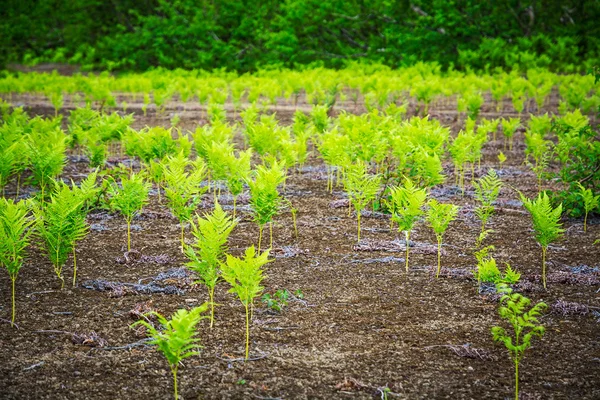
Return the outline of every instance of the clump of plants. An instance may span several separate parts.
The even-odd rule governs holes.
[[[197,273],[200,278],[200,282],[208,288],[209,296],[209,303],[211,308],[210,317],[210,325],[212,329],[214,322],[214,293],[215,287],[219,279],[219,269],[225,258],[228,249],[227,242],[230,234],[237,224],[237,220],[229,216],[221,207],[218,202],[215,202],[215,207],[212,213],[204,215],[204,218],[198,216],[195,224],[191,223],[193,236],[196,238],[194,244],[185,248],[185,254],[190,261],[185,265],[191,270]]]
[[[530,214],[532,219],[534,231],[534,235],[537,241],[542,246],[542,275],[543,285],[546,290],[546,254],[549,245],[561,237],[564,230],[560,221],[562,213],[562,203],[553,209],[549,196],[544,192],[539,194],[535,200],[531,200],[520,194],[521,200],[524,206]]]
[[[513,145],[513,138],[516,131],[520,126],[520,118],[509,118],[507,119],[501,119],[501,123],[503,130],[503,134],[505,138],[504,141],[504,150],[506,151],[508,145],[509,150],[512,151]]]
[[[428,206],[426,218],[435,233],[437,241],[437,270],[436,277],[438,279],[441,268],[441,248],[443,236],[449,225],[456,217],[460,207],[450,204],[438,203],[434,198],[428,202]]]
[[[526,350],[530,348],[532,339],[536,336],[542,338],[545,332],[544,326],[540,323],[538,318],[547,307],[546,303],[540,302],[529,308],[531,300],[518,293],[513,292],[508,288],[505,294],[501,297],[499,312],[500,317],[508,323],[512,331],[508,333],[503,327],[495,326],[491,329],[494,341],[502,342],[508,351],[515,368],[515,400],[519,400],[519,366],[524,356]]]
[[[196,325],[203,319],[208,317],[201,315],[207,310],[208,306],[206,303],[190,310],[182,309],[177,310],[169,320],[157,312],[148,313],[156,316],[163,329],[158,330],[155,326],[146,320],[140,320],[131,325],[132,328],[140,325],[144,326],[148,331],[148,335],[151,339],[150,344],[157,346],[157,350],[163,354],[167,360],[173,377],[174,395],[174,400],[179,400],[177,375],[179,366],[183,360],[199,354],[200,344],[200,339],[195,337],[197,333]]]
[[[259,254],[255,251],[254,245],[245,250],[245,256],[242,258],[227,255],[226,262],[222,264],[222,278],[232,286],[229,292],[236,294],[240,301],[244,307],[246,316],[246,330],[245,357],[246,361],[249,357],[250,319],[250,310],[253,304],[255,298],[259,297],[264,288],[261,285],[264,276],[262,267],[269,262],[269,250]]]
[[[361,224],[361,215],[362,211],[370,202],[374,200],[379,190],[381,179],[380,175],[369,175],[366,164],[360,161],[350,165],[346,168],[346,172],[344,180],[344,186],[348,196],[349,201],[356,211],[357,219],[357,241],[360,242]]]
[[[85,237],[88,228],[85,219],[85,215],[82,211],[85,200],[77,190],[72,190],[65,184],[60,184],[52,195],[50,200],[43,208],[39,206],[35,208],[36,234],[41,240],[42,248],[52,263],[55,273],[61,282],[61,290],[64,286],[63,268],[71,252],[75,257],[75,243]],[[75,285],[76,273],[76,265],[74,260],[74,272],[73,285]]]
[[[32,232],[31,226],[34,222],[28,216],[28,206],[24,201],[16,202],[1,197],[0,202],[0,265],[6,269],[11,280],[12,294],[12,304],[11,323],[14,327],[16,313],[15,296],[15,289],[16,281],[26,255],[25,250],[29,243],[29,239]]]
[[[392,218],[398,225],[398,231],[403,231],[405,234],[406,256],[405,265],[406,273],[409,269],[409,260],[410,234],[414,227],[415,223],[419,221],[424,214],[423,206],[425,205],[427,194],[427,190],[418,188],[414,185],[411,180],[407,178],[403,187],[395,187],[390,190],[390,196],[392,208]]]
[[[108,190],[110,197],[110,206],[112,210],[120,212],[125,218],[127,225],[127,251],[131,251],[131,223],[133,219],[142,209],[148,203],[148,194],[151,184],[146,182],[141,174],[132,174],[129,178],[125,177],[121,178],[120,185],[113,181]]]

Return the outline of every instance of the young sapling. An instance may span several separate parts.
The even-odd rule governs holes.
[[[195,355],[199,355],[200,339],[195,337],[197,333],[196,325],[203,319],[208,317],[200,315],[207,310],[208,306],[206,303],[189,311],[182,309],[177,310],[169,320],[157,312],[151,312],[150,314],[155,315],[162,326],[164,330],[159,330],[152,324],[147,321],[142,320],[138,321],[131,325],[132,328],[142,324],[148,331],[148,334],[151,338],[150,344],[156,345],[158,350],[164,355],[168,362],[173,377],[174,391],[174,399],[179,400],[178,393],[177,371],[181,361]]]
[[[109,187],[110,201],[110,205],[112,210],[120,212],[125,218],[127,225],[127,250],[131,251],[131,221],[142,209],[148,203],[148,194],[151,184],[145,181],[142,175],[133,173],[129,178],[123,177],[119,186],[114,180]]]
[[[449,223],[455,219],[458,213],[460,207],[455,205],[438,203],[434,198],[428,202],[428,208],[426,217],[436,236],[438,248],[437,261],[437,270],[436,277],[438,279],[441,268],[441,247],[443,236],[448,227]]]
[[[350,202],[356,211],[357,219],[357,241],[360,242],[361,224],[361,212],[370,202],[374,200],[379,190],[382,178],[378,175],[369,175],[366,164],[360,161],[355,164],[352,164],[347,167],[344,182],[344,186]]]
[[[541,338],[545,332],[545,328],[540,323],[538,318],[543,310],[547,308],[546,304],[542,302],[537,303],[527,311],[525,310],[529,307],[531,300],[517,293],[513,293],[512,290],[504,286],[505,294],[501,297],[499,311],[500,317],[508,322],[512,328],[513,332],[509,333],[503,328],[495,325],[491,330],[494,341],[502,342],[507,349],[515,367],[515,400],[519,400],[519,365],[523,357],[526,350],[531,347],[531,341],[534,336]]]
[[[424,213],[422,208],[425,203],[427,195],[427,190],[418,188],[414,185],[410,179],[406,178],[404,187],[391,188],[391,201],[393,213],[392,218],[398,225],[398,230],[405,232],[406,257],[405,264],[406,272],[408,272],[409,266],[409,260],[410,234],[416,222],[420,220]]]
[[[250,317],[249,312],[255,298],[260,296],[264,288],[260,285],[265,276],[263,274],[262,266],[269,262],[269,250],[257,255],[254,246],[249,247],[251,248],[246,249],[244,258],[238,258],[227,254],[226,262],[222,264],[222,277],[233,287],[228,291],[237,295],[245,309],[246,317],[246,332],[245,359],[247,360],[249,356],[249,351]]]
[[[591,189],[587,189],[580,183],[578,183],[579,190],[579,194],[583,201],[585,214],[584,217],[584,232],[587,232],[587,219],[589,212],[597,209],[599,205],[600,194],[595,197]]]
[[[29,238],[32,232],[31,226],[34,221],[27,217],[28,211],[27,204],[23,201],[16,202],[3,198],[0,201],[0,263],[7,271],[11,280],[12,286],[12,306],[11,323],[14,327],[16,310],[15,299],[15,285],[18,274],[23,265],[23,261],[25,257],[25,250],[29,243]]]
[[[185,243],[184,233],[185,223],[191,220],[192,214],[201,200],[201,194],[205,192],[207,188],[200,185],[206,174],[206,169],[203,163],[195,163],[196,168],[189,172],[185,171],[190,161],[181,153],[175,157],[168,157],[163,166],[165,186],[165,196],[167,200],[167,205],[175,217],[179,220],[180,226],[180,231],[181,251],[184,252]]]
[[[477,243],[479,246],[487,234],[489,232],[485,230],[485,226],[494,211],[494,203],[498,197],[503,182],[499,179],[495,170],[490,169],[487,175],[481,178],[477,181],[472,183],[475,190],[475,198],[480,204],[475,209],[475,213],[479,218],[481,222],[481,231]]]
[[[535,200],[527,199],[521,192],[520,196],[524,206],[531,215],[534,231],[535,238],[542,247],[542,276],[544,289],[546,289],[546,255],[549,244],[559,239],[564,231],[560,222],[562,211],[562,203],[555,208],[552,207],[549,196],[545,192],[541,192]]]
[[[227,243],[229,235],[237,224],[237,220],[229,216],[221,207],[218,202],[215,202],[215,207],[212,213],[204,215],[204,219],[198,216],[196,223],[191,223],[193,235],[197,241],[191,246],[186,246],[185,250],[185,254],[190,261],[185,265],[191,270],[196,272],[200,278],[200,282],[204,284],[208,289],[209,293],[209,303],[211,308],[210,319],[210,325],[212,329],[214,321],[214,290],[219,278],[219,270],[220,264],[224,261],[226,253],[228,249]]]

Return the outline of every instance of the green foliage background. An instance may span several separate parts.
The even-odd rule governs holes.
[[[595,0],[537,1],[422,0],[408,1],[362,0],[218,0],[5,0],[0,12],[0,65],[15,62],[34,63],[44,61],[76,63],[88,68],[144,70],[157,66],[168,68],[226,68],[231,70],[248,71],[267,66],[295,67],[314,63],[330,67],[343,67],[349,60],[364,59],[381,62],[391,66],[408,65],[418,61],[436,61],[445,67],[484,69],[488,67],[514,68],[545,67],[562,71],[581,70],[600,60],[600,2]]]

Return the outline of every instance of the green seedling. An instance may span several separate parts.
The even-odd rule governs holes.
[[[16,310],[15,299],[15,286],[18,274],[23,265],[23,261],[25,257],[25,250],[29,243],[29,238],[33,231],[31,227],[33,220],[27,217],[28,209],[27,205],[24,201],[16,202],[3,198],[0,201],[0,263],[7,271],[11,280],[12,292],[12,306],[11,323],[14,327]]]
[[[598,209],[599,203],[600,195],[595,196],[591,189],[587,189],[580,183],[578,183],[579,190],[579,194],[583,201],[585,213],[584,220],[584,232],[587,232],[587,222],[588,212]]]
[[[110,196],[110,206],[112,210],[120,212],[125,218],[127,225],[127,250],[131,251],[131,221],[142,209],[148,203],[148,194],[151,184],[145,181],[142,175],[138,174],[132,174],[130,178],[122,177],[119,186],[114,180],[108,189]]]
[[[504,150],[506,150],[508,144],[510,152],[512,151],[513,145],[513,138],[516,131],[520,126],[520,118],[510,118],[508,119],[502,119],[501,124],[503,129],[503,133],[505,137],[504,144]]]
[[[224,259],[228,249],[227,242],[230,234],[237,224],[237,221],[224,212],[218,202],[215,202],[215,207],[212,213],[203,215],[205,218],[197,217],[196,223],[191,223],[193,235],[196,239],[192,246],[185,247],[185,254],[190,261],[185,266],[191,270],[196,272],[200,278],[199,282],[205,285],[208,289],[211,309],[210,318],[211,329],[214,323],[214,293],[215,287],[219,279],[219,268]]]
[[[433,230],[436,236],[438,248],[437,261],[437,270],[436,277],[438,279],[441,268],[441,248],[443,236],[448,227],[449,223],[453,221],[456,217],[460,208],[455,205],[438,203],[434,198],[428,202],[428,208],[426,218]]]
[[[190,172],[186,172],[186,168],[189,164],[189,160],[181,153],[175,157],[168,157],[166,161],[163,165],[165,188],[165,196],[167,201],[167,205],[175,217],[179,220],[180,226],[180,233],[181,251],[184,252],[185,242],[185,223],[190,221],[192,214],[196,209],[201,200],[201,196],[207,189],[207,187],[202,187],[201,183],[206,175],[206,169],[203,164],[195,163],[196,167]]]
[[[222,263],[222,277],[233,287],[228,291],[237,295],[245,309],[246,317],[246,330],[245,359],[247,360],[249,356],[250,316],[250,308],[253,304],[255,298],[261,295],[264,288],[260,285],[264,277],[262,267],[269,262],[269,250],[257,255],[253,245],[245,251],[245,258],[238,258],[227,254],[226,263]]]
[[[208,317],[200,315],[207,310],[208,306],[206,303],[189,311],[182,309],[177,310],[169,320],[157,312],[151,312],[150,314],[155,315],[162,326],[163,330],[156,329],[153,324],[143,320],[138,321],[131,325],[132,328],[142,324],[148,331],[148,335],[151,339],[150,344],[156,345],[159,352],[161,352],[166,358],[173,376],[174,394],[174,399],[179,400],[178,391],[177,373],[180,364],[185,359],[199,354],[200,344],[200,339],[195,337],[197,333],[196,325],[203,319]]]
[[[357,241],[360,242],[361,224],[361,215],[362,211],[370,202],[374,200],[379,190],[382,178],[378,175],[372,175],[368,174],[367,165],[360,161],[355,164],[349,165],[346,170],[346,174],[344,180],[344,186],[350,202],[356,211],[357,219]]]
[[[517,293],[513,293],[509,288],[507,294],[503,295],[500,301],[499,315],[502,319],[506,320],[511,327],[513,332],[509,333],[503,328],[499,326],[494,326],[491,330],[494,341],[502,342],[505,346],[515,367],[515,400],[519,400],[519,365],[523,357],[526,350],[531,347],[531,341],[534,336],[541,338],[545,332],[545,328],[540,323],[538,318],[547,307],[545,303],[541,302],[537,303],[527,311],[526,310],[531,303],[531,300]]]
[[[273,238],[272,233],[272,220],[279,210],[281,206],[282,199],[278,191],[278,186],[285,181],[285,173],[282,166],[275,162],[268,168],[263,165],[259,166],[256,171],[254,180],[248,179],[247,182],[250,188],[250,202],[254,216],[254,220],[259,226],[259,235],[258,250],[260,253],[264,225],[269,223],[270,227],[270,247],[272,247]]]
[[[391,188],[391,201],[393,213],[392,218],[398,225],[398,231],[403,231],[405,234],[406,255],[405,266],[406,272],[408,272],[409,266],[409,252],[410,234],[416,222],[420,220],[424,213],[422,208],[425,203],[427,195],[427,191],[416,187],[411,180],[407,178],[404,187]]]
[[[41,191],[41,199],[43,200],[47,187],[52,181],[52,180],[60,175],[66,163],[65,152],[66,148],[65,137],[61,130],[52,136],[32,137],[29,142],[29,153],[31,168],[35,183],[39,184]]]
[[[507,159],[506,155],[502,152],[499,152],[498,156],[498,160],[501,166]]]
[[[543,285],[546,290],[546,255],[549,244],[561,237],[564,230],[561,225],[560,220],[562,212],[562,204],[559,204],[556,208],[552,208],[550,200],[547,194],[544,192],[539,194],[535,200],[530,200],[520,193],[521,200],[524,206],[529,212],[531,216],[536,239],[542,248],[542,273]]]
[[[42,209],[39,205],[34,211],[35,215],[37,236],[41,239],[42,248],[48,256],[53,265],[54,271],[61,282],[61,290],[64,286],[63,269],[70,253],[75,254],[75,244],[87,234],[88,227],[85,220],[86,213],[82,211],[86,200],[78,189],[71,189],[65,184],[59,184],[48,203]],[[76,265],[74,260],[74,277],[73,284],[75,284],[76,274]]]
[[[266,293],[261,297],[261,301],[265,304],[267,308],[271,309],[278,312],[282,311],[284,307],[288,306],[288,300],[290,296],[290,292],[286,289],[278,289],[273,295]]]
[[[481,230],[477,245],[479,246],[487,234],[485,227],[489,219],[492,215],[495,209],[493,204],[496,200],[502,186],[502,181],[499,179],[495,170],[490,169],[487,175],[481,178],[477,182],[473,182],[473,186],[475,190],[475,198],[480,204],[475,209],[475,213],[481,221]]]

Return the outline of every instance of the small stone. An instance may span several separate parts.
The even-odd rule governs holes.
[[[474,371],[474,368],[470,366],[468,366],[467,369],[469,371]]]

